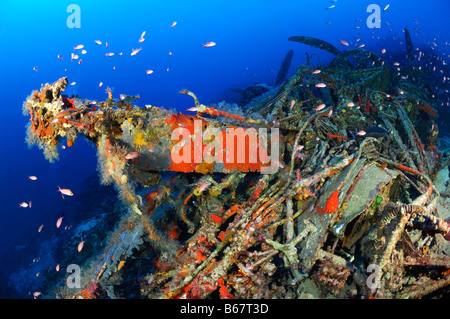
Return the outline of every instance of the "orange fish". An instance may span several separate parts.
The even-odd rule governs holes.
[[[29,179],[35,181],[33,180],[37,180],[37,177],[35,176],[29,176]]]
[[[366,132],[362,130],[358,132],[357,131],[356,135],[361,136],[367,135],[366,134]]]
[[[205,43],[207,44],[202,44],[203,47],[212,47],[216,45],[216,43],[211,41],[212,42]]]
[[[82,250],[84,245],[84,241],[81,241],[78,245],[77,250],[78,248],[78,252],[82,252],[80,251]]]
[[[338,200],[339,191],[337,190],[335,191],[334,191],[327,201],[325,208],[325,212],[332,214],[332,213],[336,212],[337,209],[339,204],[339,198]]]
[[[173,28],[177,23],[175,20],[171,25],[170,28]]]
[[[284,166],[281,162],[277,160],[273,160],[273,163],[277,165],[279,168],[283,169],[284,167]]]
[[[204,191],[210,184],[211,183],[205,182],[201,182],[199,185],[198,190],[197,188],[198,192],[199,193],[200,193]]]
[[[320,105],[316,107],[315,111],[317,112],[325,108],[326,105],[324,104],[320,104]]]
[[[135,55],[143,49],[141,48],[137,49],[132,49],[131,57],[132,56],[134,56]]]
[[[75,46],[73,50],[77,50],[85,48],[84,47],[84,45],[80,44],[81,45],[77,45],[76,48]]]
[[[64,197],[64,195],[69,196],[73,196],[73,192],[69,189],[61,189],[58,185],[58,190],[62,195],[63,199]]]
[[[317,88],[325,88],[326,86],[326,84],[324,83],[319,83],[315,85]]]
[[[56,223],[56,227],[59,228],[61,225],[62,221],[64,217],[60,217],[60,219],[59,217]]]
[[[137,152],[132,152],[128,154],[127,154],[125,158],[128,160],[135,159],[138,157],[139,157],[140,154]]]
[[[44,225],[42,224],[40,227],[39,225],[38,232],[42,232],[41,231]]]
[[[322,71],[318,69],[314,71],[313,70],[312,74],[318,74]]]
[[[341,43],[346,46],[349,46],[349,43],[348,42],[344,40],[340,40]]]
[[[295,100],[292,100],[290,104],[290,108],[292,111],[292,109],[295,104]]]

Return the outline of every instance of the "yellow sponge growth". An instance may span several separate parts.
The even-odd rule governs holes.
[[[141,132],[137,132],[135,135],[134,140],[134,144],[141,145],[146,145],[147,143],[147,142],[143,133]]]

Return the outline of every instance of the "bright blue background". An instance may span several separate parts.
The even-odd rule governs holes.
[[[60,160],[53,164],[48,163],[38,148],[28,149],[25,140],[25,127],[30,118],[22,116],[22,103],[33,90],[39,89],[42,83],[52,82],[65,75],[78,84],[66,91],[91,99],[106,100],[105,87],[113,87],[115,98],[121,93],[140,96],[139,107],[148,104],[181,110],[194,106],[192,99],[177,92],[182,89],[189,89],[195,93],[204,105],[221,101],[238,102],[240,96],[230,91],[227,87],[246,87],[257,82],[272,84],[284,55],[291,49],[295,51],[290,73],[294,72],[297,66],[305,63],[306,52],[319,54],[324,66],[332,59],[332,54],[286,40],[292,35],[305,35],[324,39],[342,50],[348,48],[339,43],[341,39],[348,41],[352,48],[362,43],[379,54],[382,48],[404,54],[404,46],[398,43],[404,40],[402,28],[409,27],[415,47],[435,40],[440,56],[448,56],[448,46],[444,43],[450,40],[448,22],[450,0],[416,1],[339,0],[336,4],[326,0],[303,1],[294,0],[138,1],[134,0],[120,1],[36,1],[0,0],[0,92],[2,157],[0,155],[0,255],[15,244],[16,239],[35,233],[41,223],[53,225],[80,193],[90,190],[83,186],[86,177],[96,173],[95,147],[81,139],[70,149],[62,150]],[[366,7],[376,2],[383,9],[389,2],[390,6],[382,15],[381,29],[368,29]],[[67,6],[72,3],[78,4],[81,9],[81,29],[70,29],[65,25],[68,17]],[[84,60],[82,65],[70,61],[70,54],[77,44],[84,44],[88,54],[79,56]],[[57,185],[72,190],[76,196],[63,200],[57,190]],[[18,203],[32,200],[32,209],[19,208]],[[201,44],[211,41],[218,43],[214,48],[203,48]],[[131,50],[140,47],[144,49],[135,56],[130,56]],[[146,30],[145,42],[138,43],[139,35]],[[34,182],[28,180],[28,175],[36,175],[39,179]],[[107,58],[103,55],[107,52],[115,52],[115,56]],[[154,69],[154,74],[146,75],[146,69]],[[169,28],[173,21],[179,22],[174,28]],[[93,42],[97,39],[104,43],[100,46]],[[59,53],[64,57],[63,62],[56,57]],[[337,7],[326,10],[331,4]],[[100,80],[105,84],[98,88]]]

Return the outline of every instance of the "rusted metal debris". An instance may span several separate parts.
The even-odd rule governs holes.
[[[123,224],[136,225],[113,231],[108,246],[98,254],[84,284],[84,295],[60,288],[65,297],[96,297],[86,289],[120,293],[121,269],[133,270],[132,248],[137,246],[140,251],[155,251],[154,271],[136,279],[141,282],[140,294],[152,298],[320,298],[327,297],[350,298],[418,298],[435,293],[449,284],[450,257],[444,253],[449,235],[449,225],[442,217],[441,195],[434,184],[437,174],[442,168],[443,157],[436,145],[438,127],[434,119],[438,116],[430,96],[414,84],[393,74],[380,57],[364,50],[339,51],[331,67],[302,66],[281,85],[256,98],[239,112],[202,105],[191,91],[181,91],[193,97],[196,112],[191,115],[179,114],[155,107],[140,108],[132,104],[137,97],[128,96],[123,100],[115,99],[110,91],[107,100],[102,102],[62,96],[68,78],[63,78],[32,93],[25,103],[25,112],[30,115],[29,142],[39,146],[50,160],[57,158],[58,148],[64,141],[71,147],[80,134],[97,145],[99,166],[105,183],[115,183],[121,196],[133,212],[124,217]],[[186,127],[196,142],[194,120],[202,126],[223,130],[231,128],[279,129],[279,139],[268,144],[276,144],[279,155],[277,172],[261,175],[260,168],[268,163],[245,161],[239,165],[202,161],[177,164],[173,162],[172,153],[176,143],[171,137],[174,129]],[[349,67],[348,55],[370,61]],[[134,151],[139,155],[130,160],[126,157]],[[213,140],[202,140],[204,148]],[[320,104],[326,104],[322,110],[315,111]],[[417,132],[418,126],[428,128]]]
[[[293,41],[301,43],[319,48],[327,51],[335,55],[337,55],[341,53],[341,51],[329,43],[320,39],[315,38],[306,36],[292,36],[288,38],[289,41]]]

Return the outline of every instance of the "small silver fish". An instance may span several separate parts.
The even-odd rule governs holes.
[[[143,49],[141,48],[137,49],[132,49],[131,56],[134,56],[135,55]]]

